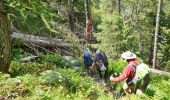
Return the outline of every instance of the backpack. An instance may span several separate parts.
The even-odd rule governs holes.
[[[104,52],[99,52],[97,56],[96,57],[96,58],[99,63],[99,65],[98,66],[101,71],[105,71],[106,69],[106,67],[108,63],[107,58]],[[99,57],[100,55],[100,59]]]
[[[85,55],[84,53],[84,63],[85,65],[89,65],[93,63],[91,62],[93,62],[91,58],[91,54],[90,53],[86,53]]]
[[[136,85],[138,81],[142,80],[150,71],[150,68],[148,67],[149,66],[143,63],[139,63],[135,68],[135,65],[131,64],[131,66],[135,72],[135,75],[133,79],[131,79],[133,80],[129,82],[136,84],[134,85]]]

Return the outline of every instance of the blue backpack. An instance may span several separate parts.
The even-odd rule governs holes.
[[[84,63],[85,65],[89,65],[92,64],[91,54],[89,53],[85,53],[84,56]]]

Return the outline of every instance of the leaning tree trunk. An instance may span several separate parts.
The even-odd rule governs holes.
[[[7,21],[7,15],[3,7],[3,3],[2,0],[0,0],[0,71],[7,73],[8,72],[9,64],[10,66],[11,56],[11,38],[9,28]]]
[[[90,0],[85,0],[85,5],[86,19],[86,30],[85,35],[86,39],[90,42],[92,39],[92,29],[91,16],[90,4]]]
[[[158,6],[157,11],[156,24],[155,32],[154,39],[154,46],[153,59],[153,67],[155,70],[156,62],[156,58],[157,48],[157,44],[158,36],[159,28],[160,14],[161,4],[161,0],[158,0]]]

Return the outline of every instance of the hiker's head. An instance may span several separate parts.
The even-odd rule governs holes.
[[[97,51],[96,49],[96,53],[99,53],[100,52],[99,48]]]
[[[86,48],[86,52],[91,53],[90,49],[88,48]]]
[[[136,59],[136,55],[133,53],[129,51],[125,52],[120,56],[127,61],[127,62],[132,61]]]

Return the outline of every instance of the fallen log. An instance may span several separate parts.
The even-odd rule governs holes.
[[[49,48],[58,47],[69,47],[72,46],[68,43],[62,41],[62,39],[58,39],[50,38],[43,37],[31,35],[28,35],[14,32],[13,31],[12,38],[17,39],[21,39],[22,41],[31,43],[41,46]]]
[[[150,69],[151,74],[152,73],[155,73],[161,75],[170,76],[170,73],[168,72],[163,71],[155,69]]]

